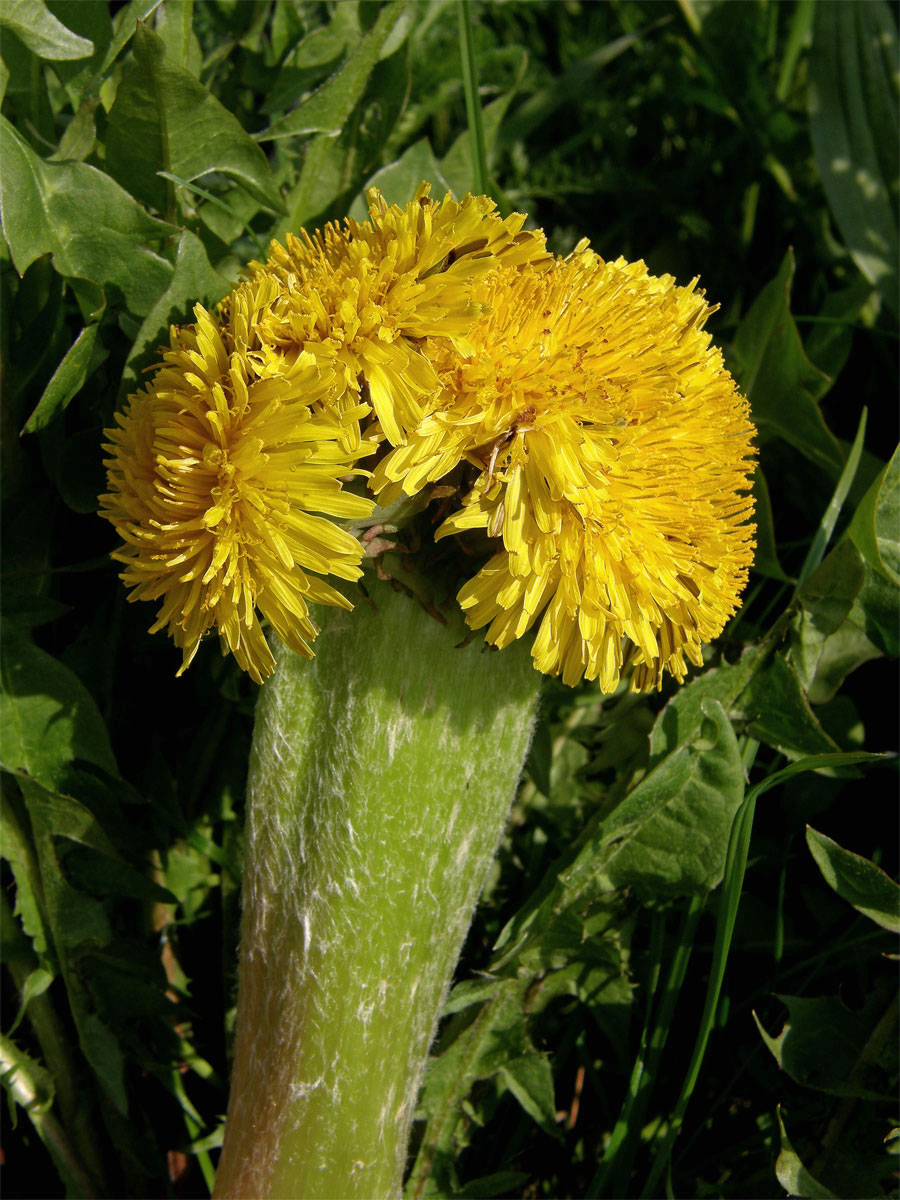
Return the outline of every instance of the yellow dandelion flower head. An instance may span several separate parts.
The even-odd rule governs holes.
[[[394,449],[377,467],[371,483],[382,504],[440,478],[462,462],[478,473],[459,510],[441,525],[437,538],[480,528],[502,546],[458,595],[469,623],[500,648],[526,633],[541,618],[532,650],[536,667],[573,685],[584,676],[613,691],[625,666],[633,662],[632,689],[659,687],[665,670],[682,680],[688,661],[701,665],[701,644],[718,635],[738,605],[752,559],[754,530],[749,489],[754,457],[749,409],[703,327],[712,310],[696,287],[649,275],[643,263],[605,262],[582,243],[568,259],[543,272],[498,270],[475,290],[484,311],[470,334],[473,353],[463,355],[431,338],[423,346],[444,386],[438,401],[403,446]]]
[[[115,428],[106,431],[108,494],[101,497],[101,512],[115,527],[123,543],[112,557],[125,564],[121,577],[132,590],[128,598],[161,602],[152,632],[165,627],[183,651],[182,672],[191,662],[206,631],[216,627],[222,645],[258,683],[275,665],[259,621],[263,615],[289,647],[310,658],[315,629],[306,602],[353,607],[341,594],[308,571],[354,580],[360,576],[361,547],[354,538],[325,517],[357,518],[369,515],[373,503],[342,489],[342,476],[362,473],[353,463],[375,445],[363,442],[354,452],[346,448],[346,430],[361,413],[324,408],[316,402],[328,391],[313,355],[302,352],[273,372],[259,330],[279,288],[271,278],[241,284],[214,313],[195,307],[196,324],[171,329],[169,349],[149,387],[131,397]]]
[[[250,263],[251,278],[275,278],[281,294],[265,318],[265,351],[272,361],[307,350],[315,355],[321,370],[332,372],[335,403],[355,407],[361,394],[370,401],[385,436],[398,445],[423,416],[427,402],[440,386],[433,367],[420,351],[419,340],[427,336],[445,341],[461,353],[470,350],[467,334],[481,310],[472,297],[473,286],[499,262],[509,266],[550,261],[542,233],[523,231],[523,214],[500,219],[489,197],[468,195],[458,202],[448,194],[440,203],[429,197],[430,185],[423,183],[406,207],[387,204],[376,188],[369,191],[369,220],[360,222],[350,219],[314,234],[287,235],[285,247],[274,241],[266,264]]]

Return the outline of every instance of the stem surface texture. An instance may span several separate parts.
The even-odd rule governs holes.
[[[370,588],[374,607],[361,602],[352,613],[319,610],[323,628],[312,663],[280,647],[276,672],[260,691],[250,766],[237,1036],[227,1129],[215,1194],[218,1198],[388,1198],[400,1195],[411,1119],[429,1047],[460,949],[504,825],[530,740],[540,681],[523,644],[488,654],[477,644],[455,648],[467,632],[455,610],[445,628],[405,594],[379,583]]]

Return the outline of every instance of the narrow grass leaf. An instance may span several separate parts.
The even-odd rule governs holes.
[[[855,478],[862,452],[867,420],[867,409],[863,408],[855,439],[831,499],[822,517],[798,577],[797,584],[799,590],[822,560],[844,503]]]
[[[488,171],[484,129],[478,85],[478,75],[474,52],[471,7],[472,0],[458,0],[459,38],[462,74],[465,94],[467,119],[471,149],[472,171],[472,191],[477,194],[488,194]]]
[[[664,1139],[657,1151],[641,1196],[647,1198],[657,1194],[657,1186],[669,1162],[671,1151],[683,1123],[684,1115],[700,1073],[718,1006],[746,871],[756,803],[760,796],[793,776],[825,766],[841,766],[876,760],[883,756],[863,752],[843,753],[809,756],[772,774],[749,789],[735,818],[729,843],[709,981],[700,1026],[689,1066]],[[755,742],[747,745],[755,751]]]

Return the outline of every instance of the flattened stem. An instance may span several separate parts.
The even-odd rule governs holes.
[[[466,931],[504,825],[530,741],[541,678],[521,642],[497,654],[474,644],[455,649],[467,632],[456,611],[444,627],[409,597],[379,583],[370,589],[376,610],[361,602],[352,613],[318,610],[323,627],[312,663],[280,648],[276,672],[260,691],[251,759],[236,1048],[226,1136],[214,1194],[218,1198],[390,1198],[400,1196],[410,1125],[427,1052]]]

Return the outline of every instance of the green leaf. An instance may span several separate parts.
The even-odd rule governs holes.
[[[312,30],[296,44],[281,66],[277,76],[263,102],[263,111],[267,113],[283,112],[294,104],[314,85],[318,85],[329,70],[333,69],[348,48],[358,43],[360,36],[355,4],[336,5],[330,22]],[[289,6],[279,5],[276,10],[275,20],[290,10]],[[272,27],[273,51],[278,52],[275,43],[276,28]]]
[[[747,647],[737,662],[710,669],[677,690],[672,698],[659,714],[652,731],[650,740],[651,762],[656,762],[696,737],[703,719],[703,703],[708,700],[720,702],[728,711],[747,686],[754,675],[763,668],[772,650],[773,640],[769,638],[759,643]]]
[[[442,1016],[446,1017],[476,1004],[482,1004],[492,999],[503,984],[501,980],[491,979],[479,980],[464,980],[454,986],[442,1010]]]
[[[67,667],[30,643],[20,630],[4,623],[3,631],[4,651],[0,673],[2,688],[0,695],[0,760],[5,769],[23,771],[34,778],[52,782],[67,764],[78,759],[96,764],[114,776],[118,773],[105,725],[88,691]]]
[[[406,0],[393,0],[381,10],[375,23],[358,44],[337,73],[290,113],[256,135],[258,141],[267,141],[303,134],[320,133],[335,136],[341,132],[350,114],[365,90],[369,75],[379,60],[391,34],[407,10]]]
[[[856,476],[860,461],[867,422],[868,410],[863,408],[855,438],[831,498],[822,516],[798,576],[798,585],[803,586],[811,572],[819,566],[829,543],[837,521]]]
[[[54,71],[62,82],[73,109],[78,112],[84,99],[86,104],[99,104],[98,87],[91,87],[92,81],[96,80],[107,59],[114,30],[114,26],[107,0],[48,0],[48,8],[67,28],[93,44],[93,52],[90,57],[77,60],[60,60],[54,63]]]
[[[202,303],[209,309],[229,291],[229,282],[211,267],[204,246],[198,237],[188,230],[180,233],[173,275],[168,285],[146,316],[129,353],[124,370],[119,394],[126,394],[137,387],[142,369],[158,360],[157,346],[161,343],[168,345],[168,332],[170,324],[188,324],[194,319],[193,304]]]
[[[134,37],[135,66],[120,84],[109,116],[106,139],[106,164],[113,178],[140,200],[166,212],[170,185],[156,174],[163,169],[190,181],[214,171],[228,176],[246,188],[256,199],[273,210],[282,211],[283,205],[265,155],[238,121],[190,72],[167,58],[163,40],[140,23]]]
[[[176,904],[178,898],[169,890],[160,886],[135,869],[117,854],[87,846],[68,848],[58,846],[58,855],[65,874],[74,887],[81,891],[99,897],[109,896],[126,897],[152,903]]]
[[[283,241],[285,233],[309,224],[328,210],[353,182],[353,166],[355,154],[354,130],[348,129],[337,138],[325,134],[313,136],[305,145],[302,167],[298,178],[286,196],[287,215],[275,224],[269,236]]]
[[[781,1149],[775,1167],[777,1179],[790,1197],[802,1197],[808,1200],[838,1200],[834,1193],[826,1188],[808,1172],[790,1142],[787,1134],[779,1106],[778,1115],[781,1143]]]
[[[456,138],[440,162],[440,170],[455,195],[461,196],[472,189],[473,176],[471,142],[468,131],[463,131]],[[483,125],[485,146],[490,164],[492,149],[496,143],[502,123],[517,91],[513,88],[483,108]],[[523,51],[522,63],[518,75],[522,77],[527,63],[527,54]]]
[[[508,1061],[500,1068],[499,1075],[524,1110],[540,1127],[545,1133],[558,1140],[562,1140],[562,1133],[556,1123],[556,1109],[552,1073],[549,1061],[545,1055],[534,1051]]]
[[[23,429],[23,433],[33,433],[45,428],[63,412],[74,397],[81,389],[92,370],[99,366],[106,354],[94,356],[94,349],[99,328],[98,324],[91,324],[84,328],[57,368]]]
[[[99,98],[95,97],[85,102],[79,109],[67,126],[60,140],[57,151],[48,157],[47,162],[83,161],[92,153],[96,140],[95,112],[99,104]]]
[[[16,882],[15,913],[20,919],[25,933],[31,940],[33,949],[41,964],[50,970],[56,966],[52,933],[48,924],[43,904],[39,867],[32,847],[28,819],[9,776],[3,774],[0,778],[0,804],[2,808],[2,826],[3,834],[0,849],[2,856],[10,865]]]
[[[515,112],[503,128],[501,139],[504,146],[527,139],[532,132],[545,125],[561,106],[570,104],[584,96],[585,91],[598,87],[597,76],[607,65],[634,46],[638,45],[647,32],[657,27],[662,22],[656,22],[639,33],[628,33],[601,46],[586,57],[573,63],[547,85],[534,92]]]
[[[495,1197],[504,1197],[514,1194],[519,1195],[530,1177],[527,1173],[512,1171],[500,1171],[468,1182],[456,1191],[455,1195],[462,1200],[488,1200]]]
[[[894,658],[900,653],[900,588],[888,581],[883,574],[866,563],[864,582],[851,610],[849,620],[863,630],[868,638],[887,656]]]
[[[820,649],[815,675],[809,689],[809,701],[815,705],[823,704],[833,698],[847,676],[860,665],[880,656],[883,652],[867,635],[861,627],[848,619],[836,632],[826,638]]]
[[[852,542],[845,540],[838,544],[806,581],[796,594],[799,610],[792,624],[791,637],[791,660],[803,685],[808,688],[815,675],[825,640],[839,629],[846,619],[865,580],[865,571],[861,557]]]
[[[843,469],[844,457],[839,444],[827,427],[814,397],[816,392],[828,378],[809,361],[790,311],[790,295],[794,272],[793,252],[788,250],[777,276],[762,290],[738,328],[732,347],[736,378],[751,404],[753,419],[762,437],[777,436],[787,441],[836,480]]]
[[[729,833],[734,815],[743,797],[744,771],[732,724],[722,706],[717,699],[707,698],[702,703],[703,721],[693,743],[678,750],[649,773],[603,823],[603,839],[608,857],[600,870],[600,877],[614,887],[634,886],[639,893],[660,896],[708,892],[721,881]]]
[[[753,567],[754,571],[769,578],[790,582],[790,578],[785,572],[779,561],[774,530],[774,521],[767,483],[761,468],[757,467],[753,482],[753,494],[755,503],[756,543]]]
[[[13,31],[37,57],[47,60],[74,60],[86,58],[93,53],[94,47],[91,41],[72,32],[49,11],[44,0],[5,0],[0,7],[0,24]]]
[[[858,4],[832,2],[816,4],[810,65],[810,125],[816,161],[837,224],[860,271],[878,290],[894,314],[900,312],[898,293],[898,259],[900,255],[897,209],[898,162],[900,158],[896,22],[889,6],[881,0]]]
[[[782,655],[778,653],[764,671],[756,675],[747,689],[738,700],[737,708],[749,725],[748,731],[752,737],[780,750],[790,757],[831,753],[840,750],[835,742],[825,733],[811,709],[796,671]]]
[[[900,586],[900,447],[898,447],[885,467],[872,484],[855,512],[847,532],[867,562],[894,584]]]
[[[171,280],[173,265],[145,247],[144,242],[158,240],[176,231],[171,226],[152,218],[107,175],[88,164],[71,162],[52,164],[41,160],[6,120],[0,117],[0,153],[4,162],[0,179],[0,209],[4,233],[15,267],[21,276],[38,257],[50,252],[55,270],[62,276],[85,278],[107,289],[116,289],[132,312],[139,316],[146,314]]]
[[[454,1134],[461,1120],[464,1101],[476,1081],[491,1079],[513,1060],[534,1052],[528,1037],[523,1010],[523,996],[529,980],[499,979],[492,998],[475,1014],[455,1015],[442,1039],[440,1055],[429,1060],[417,1115],[427,1117],[428,1123],[419,1153],[405,1190],[407,1196],[421,1195],[426,1177],[431,1175],[442,1194],[457,1194],[452,1162],[458,1150]]]
[[[878,924],[892,932],[900,932],[900,886],[871,861],[843,848],[831,839],[807,826],[806,840],[810,850],[826,881],[840,896]]]
[[[781,1069],[798,1084],[831,1095],[873,1100],[887,1099],[891,1066],[890,1039],[883,1039],[878,1056],[872,1062],[870,1040],[884,1009],[884,998],[877,993],[872,993],[861,1011],[850,1010],[836,997],[805,998],[787,995],[775,996],[789,1011],[780,1034],[774,1037],[768,1034],[754,1013],[754,1019],[762,1037]],[[884,1075],[885,1091],[877,1091],[860,1084],[860,1062],[865,1057],[869,1078],[874,1071]]]
[[[553,741],[549,723],[546,719],[540,719],[536,726],[525,767],[527,773],[537,789],[549,798],[551,794],[551,768],[553,764]]]
[[[124,1058],[116,1037],[98,1015],[88,979],[78,965],[82,956],[108,944],[112,936],[108,920],[101,903],[70,885],[61,869],[57,853],[57,837],[64,836],[101,848],[113,849],[91,812],[75,800],[26,778],[19,778],[19,784],[29,813],[39,864],[43,896],[82,1051],[119,1111],[125,1114],[127,1106],[124,1084]]]
[[[427,138],[422,138],[409,147],[398,160],[381,168],[370,177],[351,206],[349,215],[358,220],[364,220],[368,215],[368,206],[365,199],[365,190],[373,186],[379,188],[387,202],[403,205],[410,201],[419,185],[424,181],[432,183],[434,192],[440,197],[451,189],[442,175]]]
[[[195,77],[199,77],[203,60],[203,54],[197,37],[192,28],[194,0],[165,0],[156,20],[155,31],[165,45],[166,54],[170,62],[187,70]]]
[[[28,973],[21,988],[21,1000],[19,1009],[13,1022],[8,1031],[8,1036],[12,1036],[24,1018],[29,1003],[33,999],[45,993],[52,983],[55,977],[54,973],[42,967],[37,967]]]
[[[872,285],[859,276],[854,276],[851,282],[841,290],[828,292],[819,312],[819,320],[811,324],[804,341],[805,349],[809,357],[830,380],[836,380],[840,375],[849,356],[854,340],[854,326],[872,295]],[[821,399],[827,387],[813,393],[816,399]]]
[[[592,893],[629,886],[645,899],[666,899],[685,894],[704,894],[721,881],[733,817],[744,795],[744,770],[731,722],[718,699],[702,698],[700,721],[694,737],[661,760],[605,819],[594,818],[575,847],[554,865],[541,887],[504,928],[494,948],[502,952],[491,968],[500,969],[525,952],[557,917]]]
[[[71,610],[71,606],[56,600],[52,597],[37,592],[4,584],[3,591],[3,617],[16,625],[27,629],[51,622]]]

